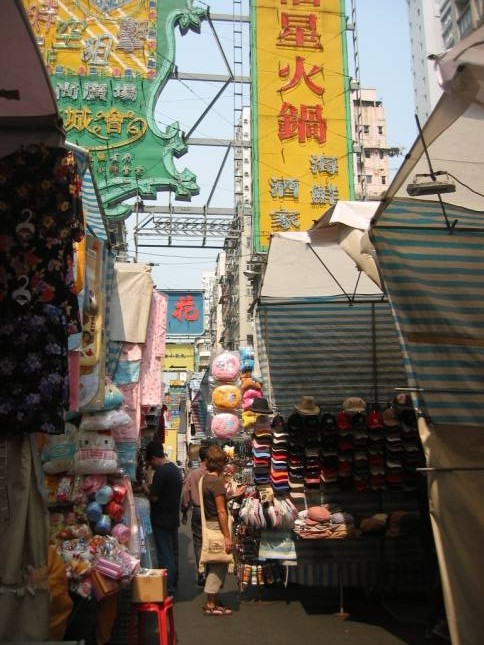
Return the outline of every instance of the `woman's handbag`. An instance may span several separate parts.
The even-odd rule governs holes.
[[[203,482],[204,476],[199,481],[199,488],[202,532],[202,545],[199,566],[199,570],[203,572],[206,564],[215,563],[224,563],[233,566],[234,562],[233,554],[225,552],[225,539],[223,534],[217,523],[217,528],[214,527],[215,522],[211,522],[207,523],[205,516],[203,497]],[[228,515],[229,527],[230,533],[232,526],[232,519],[230,514],[227,510]]]

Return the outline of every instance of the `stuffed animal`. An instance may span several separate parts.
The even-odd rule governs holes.
[[[226,439],[235,435],[239,430],[240,426],[240,422],[237,416],[234,414],[228,412],[217,414],[212,418],[211,425],[211,430],[216,437],[222,439]]]
[[[233,410],[240,406],[241,400],[241,396],[240,389],[234,385],[224,384],[226,385],[220,385],[215,388],[212,393],[212,403],[216,408]]]
[[[77,433],[77,429],[72,423],[65,423],[65,434],[61,435],[48,435],[42,451],[42,459],[44,471],[49,474],[57,474],[71,470],[73,465],[76,446]]]
[[[234,352],[230,352],[226,350],[214,358],[211,367],[211,372],[215,379],[226,382],[234,381],[238,377],[240,370],[240,361],[238,355]]]
[[[262,391],[250,388],[243,393],[242,398],[243,409],[246,410],[251,407],[252,404],[255,398],[262,398]]]
[[[90,431],[80,432],[74,462],[74,472],[77,474],[97,474],[118,473],[118,463],[114,440],[110,434]]]

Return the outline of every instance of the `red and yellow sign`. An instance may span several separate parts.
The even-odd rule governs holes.
[[[157,8],[156,3],[148,3],[138,0],[77,0],[73,1],[51,0],[42,0],[38,2],[26,1],[25,5],[34,33],[38,37],[50,72],[59,71],[66,75],[70,73],[85,76],[95,71],[100,76],[121,77],[129,69],[131,76],[153,77],[156,70],[157,28],[156,30]]]
[[[252,52],[253,102],[252,106],[253,124],[252,128],[253,154],[254,250],[267,251],[270,235],[275,232],[307,230],[326,210],[340,199],[350,199],[352,195],[351,128],[345,30],[344,0],[265,0],[264,3],[253,3],[251,17],[253,28]]]

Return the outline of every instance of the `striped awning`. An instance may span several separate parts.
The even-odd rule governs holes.
[[[87,231],[92,235],[104,241],[108,241],[107,223],[101,201],[97,193],[95,184],[92,177],[89,162],[89,152],[69,142],[65,146],[75,154],[80,174],[82,179],[81,188],[82,203],[86,218]]]
[[[422,395],[427,413],[435,423],[482,425],[484,414],[484,214],[452,206],[446,208],[447,215],[452,221],[457,220],[453,233],[448,233],[439,204],[396,198],[391,203],[372,229],[372,237],[385,283],[393,304],[408,356],[409,383]]]
[[[349,303],[343,295],[330,298],[308,298],[287,300],[263,299],[258,306],[256,318],[257,348],[262,377],[273,407],[284,416],[290,414],[302,395],[313,396],[318,404],[327,411],[337,411],[347,396],[360,396],[369,404],[380,404],[391,401],[397,387],[405,387],[407,383],[398,335],[390,305],[386,301],[363,299]]]

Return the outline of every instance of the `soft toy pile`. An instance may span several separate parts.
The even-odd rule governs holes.
[[[237,353],[225,350],[214,358],[211,365],[213,417],[211,423],[211,430],[214,436],[220,439],[229,439],[238,433],[240,428],[239,416],[241,403],[241,394],[238,382],[240,374],[240,361]]]
[[[94,596],[98,599],[118,590],[121,583],[130,580],[139,568],[139,560],[133,553],[138,551],[135,513],[129,479],[125,477],[108,477],[104,475],[71,475],[64,473],[56,475],[46,475],[46,482],[50,511],[50,539],[64,560],[71,591],[83,597]]]

